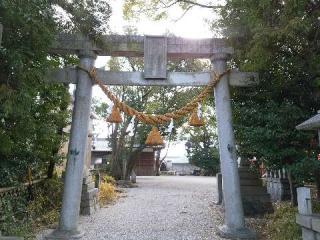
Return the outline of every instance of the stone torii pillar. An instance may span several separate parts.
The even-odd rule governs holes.
[[[72,118],[72,122],[66,170],[64,182],[64,187],[62,207],[60,215],[60,220],[58,229],[54,231],[48,236],[45,238],[50,239],[80,239],[85,234],[78,228],[78,224],[81,196],[82,184],[84,164],[85,160],[87,139],[89,123],[92,92],[92,82],[87,73],[81,70],[78,70],[78,81],[77,81]],[[94,65],[96,56],[93,52],[84,50],[79,52],[80,62],[80,66],[90,70]]]
[[[103,37],[109,48],[100,48],[91,43],[88,38],[80,35],[59,35],[51,48],[52,53],[76,54],[86,49],[101,55],[108,56],[144,57],[144,72],[113,72],[97,69],[96,73],[98,78],[106,85],[164,86],[206,86],[211,80],[211,73],[207,72],[190,73],[182,72],[167,72],[167,59],[184,58],[212,58],[213,67],[218,74],[224,72],[226,68],[226,62],[230,52],[224,39],[199,39],[195,40],[172,37],[142,36],[130,36],[112,35]],[[85,146],[90,110],[91,92],[92,86],[86,72],[79,72],[77,68],[65,68],[48,72],[46,80],[50,82],[77,83],[77,89],[70,144],[61,217],[59,229],[52,234],[52,239],[72,239],[82,236],[77,227],[81,190],[81,183]],[[223,77],[216,87],[215,92],[218,122],[221,165],[224,183],[225,209],[225,224],[221,229],[221,235],[232,238],[243,239],[250,239],[254,234],[244,227],[244,219],[240,194],[239,178],[236,161],[232,123],[229,90],[229,85],[241,87],[249,86],[256,81],[256,73],[243,73],[236,71],[230,71],[229,75]],[[82,55],[81,62],[82,66],[89,69],[93,64],[93,55]]]
[[[223,237],[235,239],[255,239],[255,234],[247,228],[245,226],[243,209],[240,190],[240,183],[236,153],[235,147],[235,143],[232,120],[232,115],[230,99],[228,76],[224,76],[218,83],[214,90],[217,123],[221,171],[223,180],[223,193],[225,214],[224,225],[219,228],[219,234]],[[212,55],[211,60],[215,74],[222,74],[226,69],[226,62],[230,56],[231,52],[229,49],[222,49],[222,50]]]

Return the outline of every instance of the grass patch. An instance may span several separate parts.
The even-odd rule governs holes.
[[[301,229],[295,222],[296,218],[296,213],[298,212],[296,207],[292,207],[289,202],[281,202],[283,203],[278,203],[274,205],[275,209],[274,213],[267,216],[267,222],[265,230],[265,235],[267,240],[302,240],[302,236]]]

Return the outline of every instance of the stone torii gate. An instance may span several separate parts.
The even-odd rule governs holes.
[[[102,39],[106,47],[99,48],[86,37],[78,35],[59,35],[51,48],[52,53],[67,54],[77,54],[80,59],[80,66],[89,70],[94,66],[96,55],[135,57],[144,57],[144,72],[110,72],[102,70],[97,70],[97,77],[107,85],[138,85],[169,86],[202,86],[209,83],[212,73],[207,72],[195,73],[167,73],[167,59],[180,58],[206,58],[211,60],[213,70],[218,74],[225,72],[227,67],[227,61],[234,50],[226,45],[225,40],[216,38],[193,40],[173,37],[153,36],[124,36],[116,35],[106,36]],[[62,207],[58,229],[49,235],[46,239],[77,239],[82,237],[84,233],[78,228],[78,223],[84,162],[92,92],[92,82],[87,73],[76,68],[69,68],[65,69],[59,69],[49,72],[47,76],[48,81],[68,83],[76,83],[76,89],[69,146],[64,188]],[[257,74],[232,71],[220,80],[214,90],[221,166],[224,188],[225,214],[224,225],[220,227],[220,233],[223,237],[246,239],[252,239],[256,237],[249,229],[245,228],[243,210],[241,199],[237,161],[235,146],[229,88],[229,84],[235,86],[247,86],[254,83]]]

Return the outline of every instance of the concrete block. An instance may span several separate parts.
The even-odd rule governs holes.
[[[315,233],[316,237],[316,240],[320,240],[320,234],[319,233]]]
[[[303,227],[310,229],[312,228],[312,217],[307,215],[296,214],[296,223]]]
[[[302,239],[305,240],[316,240],[316,236],[315,232],[311,230],[306,228],[302,228]]]
[[[305,187],[301,187],[297,188],[298,209],[299,213],[302,214],[309,215],[307,214],[312,214],[312,213],[311,194],[310,189]]]
[[[313,214],[312,219],[312,229],[317,232],[320,233],[320,216],[314,216]]]

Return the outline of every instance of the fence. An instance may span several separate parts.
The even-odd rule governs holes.
[[[291,199],[290,188],[288,177],[287,173],[285,169],[280,169],[282,170],[268,170],[266,173],[266,181],[267,191],[270,195],[273,202],[289,200]]]
[[[2,229],[4,224],[8,219],[8,217],[16,219],[17,223],[21,221],[28,221],[30,216],[29,216],[27,210],[26,212],[26,207],[29,201],[33,200],[34,196],[34,192],[41,188],[43,183],[45,179],[41,179],[30,182],[32,184],[25,183],[16,187],[0,188],[0,234],[1,230],[5,232],[6,229]],[[0,235],[0,239],[22,239],[20,238],[8,238]]]

